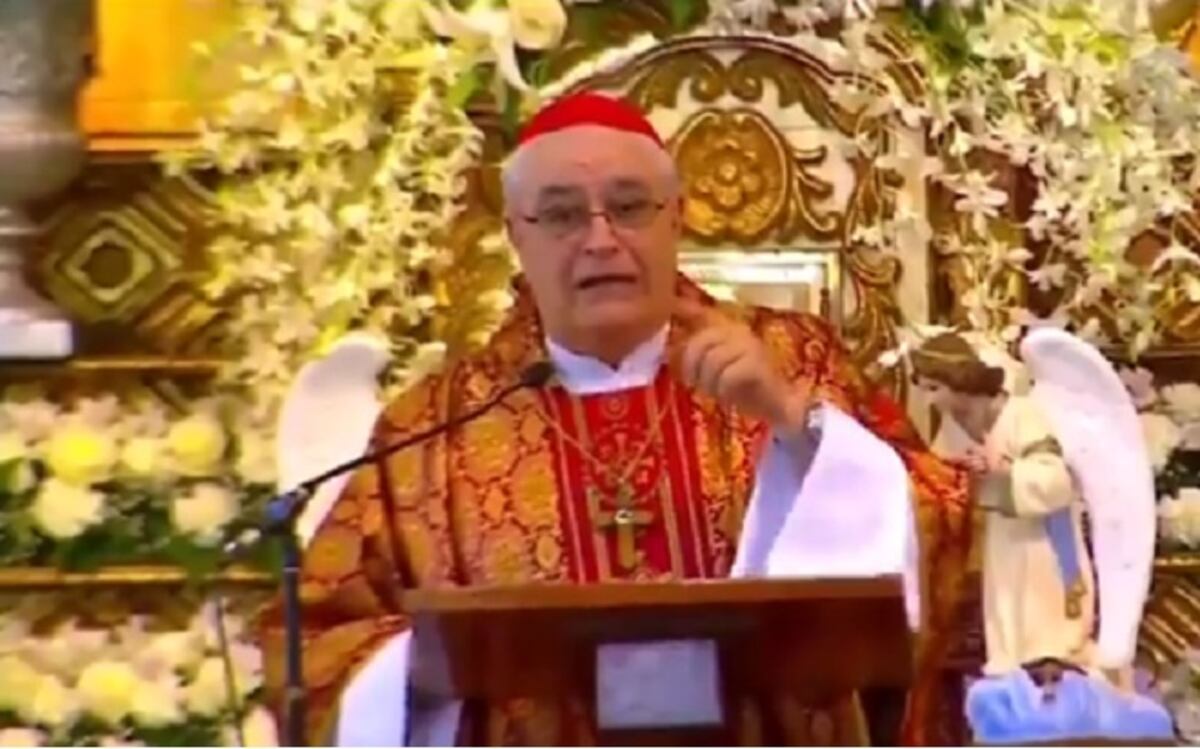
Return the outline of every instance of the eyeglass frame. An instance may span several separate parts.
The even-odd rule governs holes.
[[[548,229],[544,223],[544,216],[536,215],[519,215],[520,219],[533,226],[536,226],[559,238],[566,238],[576,234],[580,234],[592,224],[597,216],[603,216],[611,229],[616,230],[635,231],[647,228],[659,215],[671,201],[667,200],[647,200],[647,204],[651,209],[644,224],[633,226],[623,225],[620,221],[614,220],[611,207],[595,210],[580,211],[581,218],[586,218],[586,221],[581,221],[579,226],[558,233]]]

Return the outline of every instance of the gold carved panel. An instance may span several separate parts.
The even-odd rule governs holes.
[[[207,273],[204,250],[208,235],[205,219],[212,206],[212,194],[192,177],[169,178],[153,160],[97,159],[71,189],[42,208],[39,216],[44,232],[33,270],[35,282],[76,321],[83,355],[155,354],[179,356],[201,356],[216,351],[220,311],[205,299],[200,289]]]
[[[844,316],[832,315],[841,325],[855,360],[865,367],[896,344],[900,313],[896,294],[902,266],[898,258],[856,243],[854,229],[894,209],[894,193],[904,185],[898,176],[880,169],[875,158],[841,156],[828,144],[858,139],[872,153],[887,154],[893,146],[893,135],[882,122],[841,104],[835,94],[838,85],[851,84],[870,89],[879,85],[850,72],[835,70],[806,50],[768,38],[721,36],[668,41],[638,57],[616,71],[591,78],[576,88],[619,91],[653,117],[679,122],[667,135],[684,183],[685,238],[700,252],[735,249],[748,254],[804,250],[836,253],[839,278],[829,289],[853,294]],[[799,107],[810,128],[830,137],[801,148],[791,142],[776,119]],[[840,197],[826,173],[835,166],[848,172],[851,185]],[[893,74],[902,79],[904,93],[919,96],[919,86],[911,84],[909,72],[899,61]],[[885,53],[901,57],[897,41],[885,36],[876,45]],[[835,299],[830,309],[840,311],[844,302]],[[689,250],[684,250],[682,262],[686,268]]]

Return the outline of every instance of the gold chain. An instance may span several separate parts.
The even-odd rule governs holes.
[[[652,431],[637,453],[630,462],[623,474],[618,474],[588,450],[585,446],[539,406],[535,406],[535,410],[544,421],[549,425],[583,457],[590,461],[595,467],[604,472],[614,479],[617,486],[627,485],[630,477],[652,444],[658,440],[667,416],[673,412],[675,404],[674,398],[669,398],[666,407],[658,409],[659,413],[654,421]]]

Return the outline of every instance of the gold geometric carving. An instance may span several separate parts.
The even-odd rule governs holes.
[[[1156,560],[1154,580],[1139,634],[1139,644],[1143,657],[1148,659],[1162,678],[1173,664],[1178,663],[1187,651],[1200,646],[1200,558],[1195,555],[1167,555]]]
[[[45,210],[42,220],[46,232],[35,269],[37,283],[80,324],[85,353],[121,354],[157,352],[167,354],[207,354],[215,352],[219,310],[207,302],[198,288],[205,274],[203,248],[210,233],[207,222],[212,206],[212,195],[192,177],[167,178],[152,160],[139,163],[97,160],[74,187]]]
[[[815,55],[790,45],[762,37],[697,37],[664,42],[616,70],[582,81],[574,90],[623,90],[627,98],[648,113],[660,108],[676,110],[687,100],[700,105],[672,138],[686,192],[685,237],[705,245],[720,243],[788,245],[798,239],[840,243],[840,262],[854,295],[854,310],[843,323],[854,361],[865,368],[896,343],[900,316],[895,294],[902,266],[896,258],[854,242],[855,228],[892,212],[898,177],[877,167],[874,158],[860,157],[852,163],[856,180],[843,214],[830,207],[819,209],[832,195],[832,186],[811,173],[828,158],[824,148],[796,150],[761,111],[772,88],[779,108],[800,106],[818,126],[864,145],[868,154],[885,155],[892,149],[892,136],[881,120],[842,104],[834,91],[848,84],[866,90],[879,90],[880,83],[853,73],[833,70]],[[900,78],[905,97],[919,95],[920,87],[912,83],[901,41],[886,35],[875,41],[876,48],[897,61],[891,74]],[[720,102],[731,95],[737,102],[732,108]]]
[[[734,243],[757,244],[770,234],[775,241],[789,241],[801,232],[823,241],[836,237],[841,224],[836,212],[822,212],[814,203],[832,196],[833,186],[808,171],[826,158],[826,148],[798,149],[788,144],[766,118],[754,110],[740,109],[731,111],[705,110],[693,115],[672,138],[672,148],[685,186],[684,225],[689,234],[704,244]]]

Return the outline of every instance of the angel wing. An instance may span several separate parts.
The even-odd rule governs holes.
[[[1083,494],[1091,522],[1093,552],[1099,583],[1100,629],[1097,644],[1098,665],[1109,669],[1131,665],[1136,651],[1136,641],[1152,570],[1156,523],[1153,473],[1135,406],[1111,364],[1095,348],[1069,333],[1051,327],[1032,330],[1021,344],[1021,353],[1034,382],[1031,395],[1049,418]]]
[[[280,490],[288,490],[341,462],[359,456],[367,445],[375,422],[381,409],[376,378],[390,357],[386,343],[366,333],[351,333],[339,340],[325,357],[304,366],[287,394],[279,417],[276,443]],[[307,544],[350,477],[343,476],[330,480],[320,487],[297,522],[297,532],[302,544]]]

